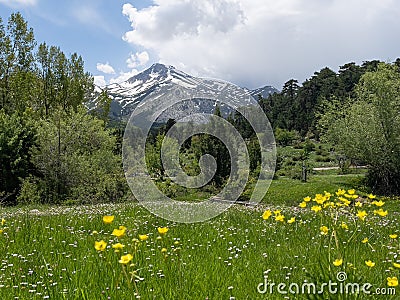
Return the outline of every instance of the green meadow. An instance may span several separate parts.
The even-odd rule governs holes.
[[[307,184],[283,178],[274,181],[263,203],[255,207],[235,205],[219,216],[206,222],[193,224],[179,224],[166,221],[153,215],[135,202],[81,206],[46,206],[18,207],[3,209],[0,242],[1,264],[0,299],[398,299],[399,290],[397,278],[400,278],[400,238],[398,200],[376,197],[358,190],[351,190],[350,184],[358,182],[357,175],[337,176],[316,176]],[[321,288],[322,283],[338,284],[336,293],[329,292],[328,287]],[[357,292],[346,291],[347,283],[359,285],[361,291]],[[309,284],[302,290],[304,282],[317,286],[314,292]],[[361,290],[365,283],[371,285],[365,292]]]

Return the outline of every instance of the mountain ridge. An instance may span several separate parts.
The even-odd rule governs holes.
[[[131,113],[141,101],[158,89],[173,82],[186,88],[195,88],[203,79],[188,74],[175,68],[174,66],[156,63],[145,70],[131,77],[123,82],[110,84],[102,88],[96,86],[97,94],[91,103],[87,103],[90,109],[96,109],[97,105],[96,99],[100,92],[106,90],[112,100],[110,108],[110,117],[113,119],[123,119],[128,118]],[[270,94],[279,92],[276,88],[267,85],[253,90],[242,88],[256,99],[260,96],[265,98]],[[210,82],[218,85],[219,80],[209,79]]]

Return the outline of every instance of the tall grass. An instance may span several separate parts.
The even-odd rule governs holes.
[[[339,241],[344,261],[341,266],[335,267],[332,263],[338,254],[332,241],[332,235],[321,235],[321,226],[325,224],[332,228],[320,214],[294,206],[285,206],[281,201],[279,208],[285,217],[285,222],[276,221],[273,214],[267,221],[262,219],[263,212],[267,209],[276,210],[275,204],[266,204],[253,208],[235,206],[216,218],[199,224],[177,224],[158,218],[136,204],[89,206],[28,209],[3,211],[4,223],[0,237],[1,268],[0,279],[0,299],[220,299],[283,299],[286,295],[279,294],[276,289],[272,294],[260,294],[257,288],[268,277],[268,282],[301,284],[305,281],[319,283],[335,279],[339,270],[347,273],[349,282],[370,283],[376,288],[388,288],[387,277],[400,277],[399,270],[393,263],[400,263],[400,239],[388,237],[400,233],[398,212],[391,212],[385,217],[371,216],[368,222],[357,222],[349,216],[339,216],[349,224],[349,230],[341,232]],[[359,294],[357,299],[399,299],[394,296],[383,296]],[[119,225],[127,228],[125,235],[119,238],[111,234]],[[105,251],[96,251],[94,244],[103,239],[107,244]],[[121,255],[132,254],[134,258],[126,265],[119,262]],[[115,215],[113,224],[103,224],[103,215]],[[355,295],[335,295],[334,299],[356,299]],[[301,202],[303,197],[312,194],[304,192],[300,197],[292,195],[293,201]],[[308,295],[289,295],[288,299],[307,299]],[[117,252],[111,247],[118,242],[126,246]],[[158,227],[169,227],[167,234],[159,234]],[[375,267],[368,267],[365,263],[366,259],[375,262]],[[149,239],[141,241],[138,235],[147,235]],[[296,220],[290,224],[286,223],[292,216]],[[328,299],[326,293],[318,298]],[[361,243],[367,237],[369,242]],[[399,294],[399,286],[394,289]]]

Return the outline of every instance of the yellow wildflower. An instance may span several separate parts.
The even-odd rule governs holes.
[[[367,237],[363,239],[362,242],[363,243],[365,244],[368,243],[369,239]]]
[[[272,214],[270,210],[267,210],[263,213],[262,218],[265,220],[267,220]]]
[[[275,210],[274,213],[276,215],[280,215],[281,211],[282,210]]]
[[[324,226],[322,226],[320,227],[321,235],[327,235],[329,230],[328,227]]]
[[[388,286],[390,287],[394,287],[398,286],[398,281],[397,277],[389,277],[387,278]]]
[[[166,234],[167,233],[169,229],[166,227],[158,227],[158,230],[159,234]]]
[[[112,235],[117,236],[115,237],[120,238],[124,236],[126,231],[126,227],[122,226],[120,226],[119,229],[114,229],[112,233]]]
[[[342,201],[345,206],[349,206],[351,203],[352,202],[346,199],[344,197]]]
[[[7,221],[3,218],[2,217],[1,224],[3,227],[4,225],[6,222]]]
[[[343,222],[342,222],[340,226],[341,226],[342,229],[348,230],[349,229],[347,224]]]
[[[324,204],[324,208],[330,207],[333,208],[335,207],[335,203],[333,202],[328,202]]]
[[[381,208],[378,210],[374,210],[374,214],[378,214],[379,216],[383,217],[387,216],[388,212],[389,211],[383,211],[383,209]]]
[[[98,251],[104,251],[106,249],[107,243],[103,240],[99,241],[95,241],[95,249]]]
[[[139,235],[139,239],[142,241],[146,241],[148,239],[148,235],[144,234],[145,235]]]
[[[284,222],[285,217],[286,216],[282,215],[279,214],[275,216],[275,220],[280,222]]]
[[[307,205],[308,204],[304,201],[300,203],[299,206],[301,208],[305,208]]]
[[[293,217],[286,222],[289,224],[291,224],[295,222],[295,217]]]
[[[119,243],[112,245],[112,248],[115,249],[115,252],[119,252],[119,250],[122,250],[125,246],[123,244]]]
[[[374,267],[375,265],[375,263],[370,260],[366,261],[365,260],[365,264],[369,267]]]
[[[381,200],[379,201],[375,201],[371,202],[372,204],[376,206],[381,207],[386,203]]]
[[[322,205],[327,199],[326,197],[321,194],[316,194],[316,196],[314,200],[316,203]]]
[[[400,268],[400,264],[398,263],[393,263],[393,266],[397,268]]]
[[[396,234],[392,234],[388,236],[392,239],[395,239],[399,236]]]
[[[364,221],[367,215],[366,211],[358,211],[356,215],[360,220]]]
[[[304,202],[308,202],[311,201],[311,197],[307,196],[308,197],[303,198]]]
[[[167,249],[166,248],[162,248],[161,251],[162,253],[166,253],[167,251]]]
[[[113,216],[103,216],[103,222],[106,224],[111,224],[113,221],[115,217]]]
[[[350,195],[356,194],[355,193],[355,189],[351,189],[346,192]]]
[[[119,260],[119,263],[127,265],[125,264],[128,264],[133,258],[133,256],[131,254],[127,254],[120,257],[122,258]]]
[[[371,194],[370,194],[366,196],[370,199],[374,199],[377,197],[375,195]]]
[[[336,259],[333,263],[334,266],[341,266],[343,264],[343,260],[341,259]]]
[[[322,207],[317,205],[315,206],[314,206],[310,209],[316,213],[322,210]]]
[[[359,201],[358,200],[355,204],[356,207],[362,207],[362,203]]]
[[[347,192],[343,189],[338,189],[338,191],[336,193],[337,196],[341,196],[345,194]]]

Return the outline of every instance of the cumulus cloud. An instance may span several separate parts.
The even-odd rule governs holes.
[[[115,78],[110,79],[110,84],[117,83],[121,83],[127,80],[133,76],[137,74],[138,74],[138,70],[134,69],[130,70],[132,71],[126,72],[120,72],[119,76]]]
[[[371,59],[393,60],[399,55],[400,41],[394,37],[400,35],[400,2],[393,0],[373,0],[366,2],[362,0],[236,0],[154,0],[153,5],[139,10],[131,4],[125,4],[122,11],[131,23],[132,29],[124,34],[124,40],[135,46],[139,46],[155,54],[161,62],[174,65],[182,70],[196,75],[221,78],[251,88],[267,84],[273,84],[279,88],[287,79],[296,78],[301,81],[311,76],[314,71],[326,66],[335,68],[342,64],[352,61],[360,62]]]
[[[135,68],[139,66],[144,66],[149,60],[149,54],[145,51],[138,53],[137,51],[136,54],[131,54],[129,58],[126,61],[128,68]]]
[[[103,87],[107,85],[106,81],[104,76],[93,76],[94,80],[94,83],[96,86]]]
[[[36,5],[37,1],[38,0],[0,0],[0,4],[1,3],[5,4],[11,7],[29,6],[31,6]]]
[[[104,64],[102,63],[97,63],[97,67],[96,65],[97,70],[106,74],[115,74],[115,71],[113,67],[112,67],[108,62]]]

